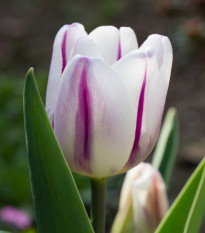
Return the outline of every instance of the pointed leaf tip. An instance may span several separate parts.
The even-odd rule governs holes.
[[[167,214],[162,221],[154,233],[170,233],[174,232],[193,233],[197,233],[200,227],[205,211],[205,200],[204,196],[205,192],[205,180],[204,182],[205,175],[204,170],[205,172],[205,157],[197,167],[191,176],[170,208]]]
[[[28,71],[35,73],[34,72],[34,68],[32,67],[30,67]]]
[[[27,87],[31,81],[32,79],[35,84],[35,80],[34,69],[33,68],[29,68],[29,69],[26,74],[25,82],[24,91],[24,96],[26,92],[26,91],[28,88]],[[25,100],[25,97],[24,98]]]
[[[77,189],[70,170],[67,165],[57,142],[48,118],[37,87],[33,70],[32,68],[27,71],[24,90],[24,115],[26,138],[30,174],[32,186],[32,190],[36,216],[37,227],[39,233],[53,233],[60,232],[81,233],[85,232],[90,233],[94,233],[90,222]]]
[[[32,67],[30,68],[29,68],[26,75],[26,79],[30,77],[30,78],[34,78],[35,77],[34,72],[34,68]]]

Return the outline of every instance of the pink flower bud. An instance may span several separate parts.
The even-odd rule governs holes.
[[[153,233],[166,213],[169,207],[168,202],[165,185],[160,173],[156,170],[149,164],[142,163],[131,170],[130,173],[132,172],[136,174],[138,177],[133,184],[133,203],[134,219],[135,225],[137,232],[142,233]],[[137,173],[141,175],[138,176]]]
[[[80,23],[63,26],[59,31],[55,39],[47,89],[46,104],[46,110],[61,148],[70,167],[74,171],[86,175],[99,178],[110,176],[124,172],[140,163],[148,156],[154,146],[158,136],[169,82],[172,62],[172,48],[168,38],[160,35],[150,35],[139,49],[134,31],[126,26],[118,29],[113,26],[100,26],[88,34]]]
[[[155,230],[167,211],[169,206],[166,192],[166,188],[163,180],[159,172],[155,169],[148,163],[142,163],[128,171],[125,178],[121,192],[119,210],[113,225],[111,233],[123,233],[127,232],[148,233],[154,233]]]
[[[27,228],[31,226],[32,221],[30,216],[25,212],[24,211],[11,206],[6,206],[0,210],[0,220],[5,223],[10,224],[17,228],[22,230]]]

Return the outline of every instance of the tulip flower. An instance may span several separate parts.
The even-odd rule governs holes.
[[[131,169],[127,174],[124,181],[121,193],[120,199],[119,210],[114,223],[112,229],[111,233],[123,233],[127,232],[148,233],[153,233],[166,213],[169,207],[168,202],[165,185],[160,173],[149,164],[147,163],[142,163],[137,166]]]
[[[153,168],[148,164],[141,163],[136,169],[140,174],[141,172],[140,178],[136,179],[133,185],[133,203],[134,219],[136,231],[140,233],[153,233],[166,213],[169,207],[168,202],[165,185],[163,180],[159,172]],[[137,171],[132,171],[133,173]]]
[[[160,35],[151,35],[139,48],[134,31],[128,27],[117,28],[113,26],[100,26],[88,34],[80,23],[75,23],[70,25],[66,25],[61,28],[55,38],[46,96],[46,110],[58,141],[66,159],[71,169],[78,173],[92,177],[101,178],[110,176],[124,172],[142,162],[150,153],[156,142],[160,128],[161,122],[170,76],[172,61],[172,48],[168,38]]]

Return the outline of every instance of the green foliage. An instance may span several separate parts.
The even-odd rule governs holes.
[[[133,200],[131,199],[127,204],[127,205],[126,209],[120,210],[118,210],[118,212],[116,216],[111,229],[111,233],[122,233],[135,232],[135,227],[133,215]]]
[[[163,177],[167,186],[168,187],[175,160],[177,152],[179,140],[179,132],[178,119],[176,109],[172,108],[170,108],[167,114],[161,130],[154,154],[152,163],[153,167],[159,170]]]
[[[26,154],[25,143],[25,136],[23,122],[23,110],[22,112],[23,104],[22,100],[23,84],[23,80],[20,78],[10,74],[0,74],[0,107],[1,111],[0,118],[0,141],[2,142],[0,148],[0,206],[8,205],[12,205],[25,207],[31,209],[31,196],[29,176],[28,167],[28,163]],[[43,73],[39,73],[40,78],[38,82],[40,89],[42,95],[45,96],[45,88],[47,80],[47,74]]]
[[[24,94],[24,110],[25,126],[29,165],[32,187],[33,196],[36,213],[37,228],[39,233],[54,233],[58,232],[81,233],[93,233],[92,227],[85,210],[70,170],[67,165],[60,149],[46,113],[37,88],[34,77],[33,70],[31,69],[27,72]]]
[[[195,196],[193,200],[186,223],[184,233],[198,233],[205,211],[205,166],[198,186]]]
[[[36,229],[34,228],[30,228],[26,230],[21,233],[37,233]]]
[[[180,193],[171,207],[167,214],[162,221],[155,233],[171,233],[175,232],[192,233],[198,233],[205,211],[205,158],[204,158],[194,172]]]
[[[81,197],[85,206],[89,208],[90,207],[91,199],[91,194],[90,179],[88,177],[80,175],[76,173],[72,172],[74,179],[77,185],[78,189],[80,192]]]
[[[32,213],[32,202],[28,166],[28,162],[26,154],[25,141],[25,136],[23,122],[23,93],[24,80],[19,77],[14,77],[14,75],[8,74],[0,74],[0,107],[1,111],[0,118],[0,140],[1,142],[0,153],[0,206],[11,205],[20,206],[27,209]],[[86,206],[90,206],[90,183],[88,178],[75,174],[74,175],[77,185]],[[47,72],[39,72],[37,81],[40,93],[40,94],[44,103],[45,98],[47,79]]]
[[[23,123],[22,102],[22,98],[23,82],[19,79],[12,79],[8,77],[1,75],[0,80],[0,94],[1,92],[0,105],[1,112],[0,117],[0,139],[1,143],[0,152],[1,157],[0,158],[0,205],[4,205],[8,203],[16,205],[23,204],[30,202],[30,185],[28,177],[27,161],[26,156],[25,149]]]

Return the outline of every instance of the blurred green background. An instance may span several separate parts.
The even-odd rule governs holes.
[[[73,22],[79,22],[83,24],[88,32],[101,25],[129,26],[133,28],[136,33],[139,45],[151,34],[156,33],[167,35],[173,44],[174,58],[170,87],[168,93],[165,112],[171,106],[176,107],[179,113],[180,129],[180,145],[173,177],[169,193],[171,203],[185,182],[205,153],[205,43],[205,0],[157,0],[153,1],[133,0],[78,0],[72,1],[56,0],[0,0],[0,6],[0,206],[13,205],[25,209],[33,216],[33,210],[27,161],[23,124],[22,99],[24,77],[27,70],[32,65],[35,69],[37,80],[43,100],[45,99],[45,93],[54,37],[60,27],[64,24],[69,24]],[[111,178],[108,184],[108,200],[107,221],[108,229],[117,210],[120,186],[124,175]],[[89,181],[84,182],[81,177],[77,176],[78,183],[85,203],[89,207],[90,193],[87,188]]]

